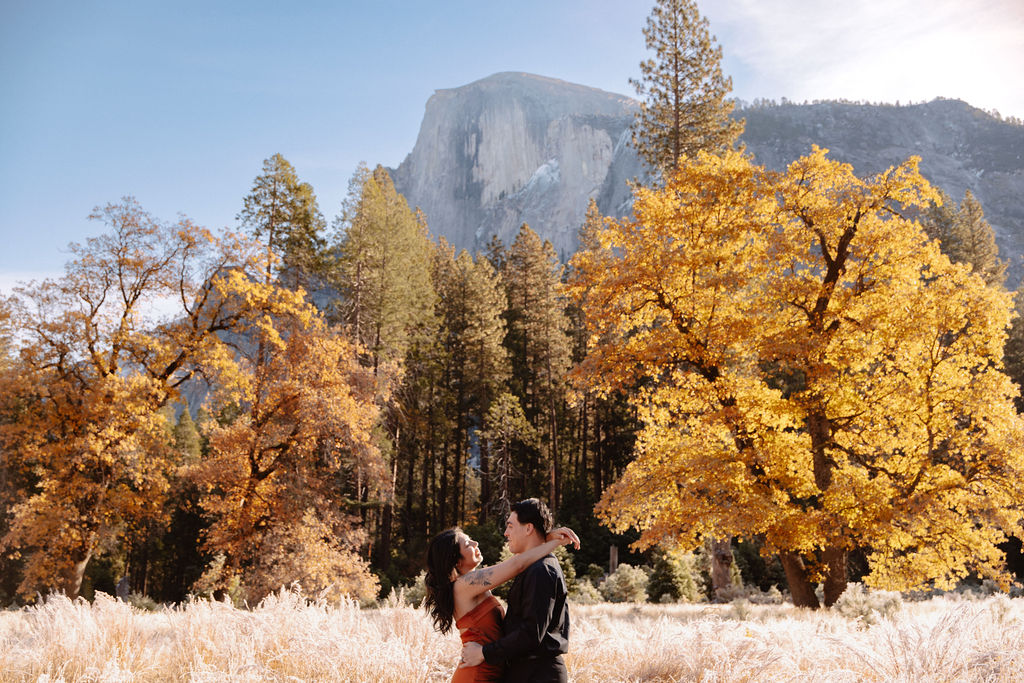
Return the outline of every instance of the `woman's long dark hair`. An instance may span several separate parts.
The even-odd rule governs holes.
[[[461,548],[458,541],[458,534],[463,532],[458,528],[451,528],[440,533],[431,540],[427,552],[427,570],[425,578],[426,592],[425,604],[432,617],[436,630],[445,635],[451,630],[454,614],[454,594],[451,576],[461,557]]]

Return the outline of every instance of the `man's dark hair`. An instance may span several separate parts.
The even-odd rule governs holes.
[[[515,512],[519,524],[531,523],[544,539],[554,526],[552,514],[546,504],[536,498],[528,498],[511,505],[510,512]]]

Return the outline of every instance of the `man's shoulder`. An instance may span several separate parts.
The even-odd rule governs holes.
[[[562,572],[560,564],[556,557],[552,554],[549,554],[544,557],[537,560],[530,565],[524,570],[523,574],[539,575],[544,574],[561,576]]]

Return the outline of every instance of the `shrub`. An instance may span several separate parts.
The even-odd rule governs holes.
[[[785,597],[782,592],[777,587],[773,585],[767,591],[763,591],[756,588],[750,587],[745,597],[753,604],[783,604]]]
[[[1012,610],[1010,598],[1005,595],[995,595],[990,602],[990,610],[994,624],[1003,624],[1009,622],[1008,618]]]
[[[425,580],[426,570],[421,570],[412,583],[407,586],[402,587],[399,592],[404,603],[414,607],[420,607],[426,595],[426,591]]]
[[[628,564],[620,564],[616,571],[603,580],[598,589],[605,601],[616,603],[627,602],[645,602],[647,598],[647,592],[648,578],[643,569],[634,567]]]
[[[651,602],[670,603],[685,601],[696,602],[704,596],[699,587],[702,583],[695,557],[690,553],[681,553],[674,549],[657,548],[654,552],[654,562],[647,590]]]
[[[191,588],[193,595],[209,599],[220,600],[229,600],[237,608],[245,603],[245,590],[237,574],[228,573],[225,568],[226,556],[222,553],[218,553],[207,565],[200,578],[195,581]]]
[[[242,576],[248,602],[254,603],[280,588],[299,582],[304,592],[332,602],[355,598],[364,606],[374,605],[380,590],[379,580],[371,571],[368,562],[361,557],[350,544],[333,536],[330,525],[309,509],[299,523],[274,525],[261,540],[260,551],[248,566],[244,567]]]
[[[510,579],[504,583],[492,589],[492,593],[503,600],[507,602],[510,589],[514,579]],[[507,545],[501,546],[499,557],[496,563],[501,562],[512,557],[512,554]]]
[[[603,567],[592,563],[587,566],[585,577],[595,586],[599,585],[605,577],[605,573]]]
[[[676,554],[666,549],[658,547],[652,553],[654,562],[647,589],[650,601],[663,603],[678,602],[681,596],[681,585],[684,579],[685,571]]]
[[[160,609],[160,605],[150,597],[138,592],[132,592],[127,597],[125,601],[137,609],[145,611],[156,611]]]
[[[569,592],[568,598],[570,602],[583,605],[590,605],[600,603],[602,599],[601,595],[596,587],[589,580],[585,580],[578,581],[573,591]]]
[[[575,590],[578,582],[575,568],[573,564],[571,555],[565,546],[559,546],[554,550],[553,554],[558,561],[561,567],[567,587],[567,591],[571,593]]]
[[[882,591],[867,591],[862,584],[853,582],[848,584],[845,590],[835,603],[833,607],[837,612],[849,618],[858,620],[865,626],[870,626],[876,624],[882,619],[891,619],[902,607],[902,597],[898,592]]]
[[[749,619],[753,612],[751,602],[744,598],[736,598],[731,601],[731,617],[738,621],[744,621]]]

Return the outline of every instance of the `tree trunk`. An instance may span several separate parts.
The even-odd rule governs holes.
[[[734,559],[731,546],[731,539],[727,537],[723,539],[712,539],[710,544],[711,556],[711,567],[712,589],[715,601],[728,601],[730,592],[733,586],[731,570]]]
[[[587,460],[588,432],[588,411],[589,401],[586,394],[581,404],[580,431],[580,441],[579,462],[576,468],[575,475],[578,479],[586,479],[588,467]]]
[[[449,516],[448,512],[449,494],[449,475],[448,458],[449,444],[446,439],[441,445],[440,452],[441,457],[440,478],[440,488],[437,494],[440,502],[439,516],[440,528],[444,528],[449,526]],[[436,487],[433,491],[437,492]]]
[[[438,511],[437,502],[436,462],[437,442],[436,425],[433,413],[431,413],[428,420],[428,435],[423,463],[420,497],[422,513],[418,521],[422,532],[421,537],[428,538],[437,528]],[[431,384],[431,397],[432,403],[436,397],[435,386]]]
[[[84,554],[79,554],[69,560],[71,564],[64,569],[63,573],[63,588],[65,593],[69,598],[73,599],[78,597],[80,592],[85,570],[91,558],[92,550],[86,550]]]
[[[385,494],[380,527],[380,539],[377,549],[377,566],[384,570],[390,568],[392,532],[394,512],[395,491],[397,483],[398,462],[396,457],[392,467],[392,476],[389,489]],[[397,434],[394,442],[398,442]]]
[[[439,512],[436,493],[437,489],[436,472],[436,450],[433,439],[433,427],[431,427],[431,435],[426,456],[423,465],[423,475],[421,483],[421,501],[423,513],[420,520],[423,537],[428,537],[438,529],[437,521],[439,517]],[[433,496],[428,494],[434,492]]]
[[[458,413],[456,420],[456,432],[455,436],[456,450],[454,486],[454,524],[463,524],[465,517],[465,499],[466,479],[468,475],[468,467],[467,458],[469,450],[468,445],[468,429],[465,412],[466,403],[464,389],[465,381],[463,376],[458,382],[458,388],[456,402]]]
[[[549,422],[549,439],[551,447],[551,456],[549,488],[549,498],[548,502],[552,511],[558,510],[560,506],[560,497],[561,475],[559,458],[557,416],[555,402],[552,388],[552,394],[549,400],[549,409],[550,413]]]
[[[818,609],[820,605],[813,586],[809,580],[803,560],[800,556],[794,553],[780,553],[780,560],[784,569],[794,606]]]
[[[413,511],[415,467],[417,458],[418,450],[415,445],[410,444],[410,452],[407,463],[404,500],[404,511],[401,528],[403,538],[408,539],[412,538],[413,534],[411,526],[413,515]],[[426,510],[424,506],[423,512],[423,516],[426,516]]]
[[[479,510],[479,521],[481,525],[486,525],[489,517],[488,513],[491,503],[491,485],[490,458],[487,445],[484,439],[479,439],[479,448],[480,456],[481,488]]]
[[[510,447],[511,449],[510,439],[506,437],[502,441],[500,453],[500,459],[498,464],[499,472],[498,511],[498,518],[499,526],[507,519],[510,513],[511,502],[509,490],[510,482]]]
[[[826,569],[826,578],[824,584],[824,607],[832,607],[844,591],[847,585],[847,553],[845,549],[833,546],[826,549],[823,554],[823,558]]]

